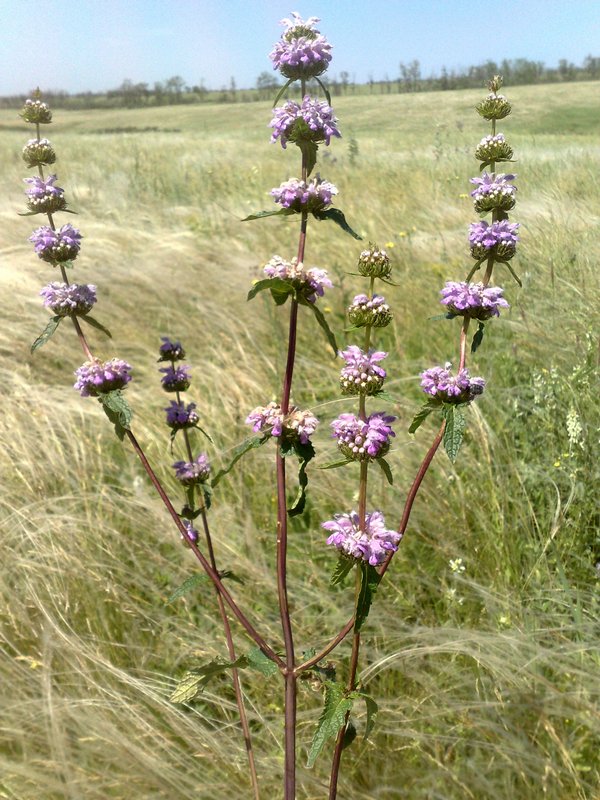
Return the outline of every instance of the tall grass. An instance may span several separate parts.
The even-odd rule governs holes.
[[[510,126],[518,162],[522,243],[515,265],[524,279],[522,292],[505,279],[512,312],[491,326],[473,368],[489,380],[487,393],[470,412],[468,435],[457,467],[439,454],[424,485],[407,535],[368,623],[362,679],[382,709],[369,743],[357,740],[344,764],[340,792],[342,797],[504,800],[595,800],[600,794],[599,634],[598,387],[600,218],[598,124],[593,84],[507,88],[516,110]],[[19,148],[28,133],[8,111],[0,114],[0,152],[6,176],[0,236],[4,325],[0,328],[1,605],[0,610],[0,797],[36,800],[128,798],[245,798],[248,790],[233,698],[226,683],[215,682],[192,708],[175,707],[166,700],[183,668],[225,653],[210,587],[168,603],[172,593],[195,568],[130,451],[114,438],[97,403],[82,400],[69,386],[82,357],[66,328],[32,358],[27,349],[47,320],[36,293],[52,277],[25,242],[30,226],[14,216],[21,209]],[[127,392],[136,412],[134,429],[171,492],[175,491],[155,363],[160,334],[182,339],[194,366],[193,396],[215,441],[214,463],[246,435],[242,419],[278,385],[286,324],[261,297],[246,305],[244,293],[270,253],[290,254],[296,232],[279,219],[240,224],[238,219],[271,203],[264,189],[289,177],[262,127],[268,103],[255,105],[57,114],[51,137],[59,153],[59,183],[69,189],[85,239],[76,279],[99,285],[98,317],[114,332],[112,343],[91,332],[96,351],[133,362],[136,378]],[[481,131],[470,110],[480,93],[470,92],[340,99],[336,106],[346,138],[332,148],[322,174],[340,187],[340,202],[351,224],[395,254],[395,286],[387,294],[397,316],[382,345],[393,352],[395,380],[388,385],[405,428],[419,402],[417,372],[449,356],[449,321],[431,321],[441,283],[464,273],[468,181],[475,163],[468,149]],[[218,487],[212,513],[220,566],[234,568],[246,581],[231,588],[265,623],[269,641],[279,642],[273,575],[275,497],[261,477],[272,469],[268,455],[257,451]],[[308,512],[291,526],[291,600],[299,649],[322,645],[351,612],[351,597],[326,585],[335,556],[326,551],[318,523],[353,500],[339,474],[312,470]],[[265,793],[278,796],[282,766],[279,683],[243,677]],[[339,413],[336,365],[303,315],[295,400],[328,422]],[[355,289],[356,245],[326,224],[311,225],[308,261],[332,270],[339,292],[328,295],[330,323],[341,333],[344,307]],[[426,424],[415,439],[399,432],[391,455],[396,485],[374,487],[389,520],[397,519],[406,488],[433,434]],[[307,681],[300,695],[300,744],[307,746],[321,694]],[[312,772],[301,768],[299,798],[323,798],[329,766],[325,756]],[[179,129],[178,133],[105,134],[104,129],[129,126]],[[335,449],[324,433],[318,443],[322,464]],[[359,146],[352,165],[349,138]],[[449,565],[462,557],[464,573]]]

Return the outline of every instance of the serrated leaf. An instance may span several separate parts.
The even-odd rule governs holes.
[[[254,647],[247,653],[248,668],[252,669],[259,672],[264,676],[269,677],[279,671],[277,665],[262,652],[259,647]]]
[[[309,139],[300,138],[295,142],[300,149],[304,157],[306,163],[307,177],[310,175],[316,164],[317,159],[318,147],[316,143]]]
[[[201,573],[188,577],[172,594],[166,602],[165,606],[171,604],[176,600],[193,590],[194,588],[207,583],[208,579],[207,574]]]
[[[328,739],[334,738],[345,723],[346,717],[353,705],[353,699],[346,696],[344,687],[339,684],[328,681],[325,684],[325,696],[324,707],[319,719],[316,731],[313,738],[309,752],[307,766],[312,767]]]
[[[370,695],[361,692],[359,695],[365,701],[367,714],[367,718],[365,730],[363,737],[363,741],[367,740],[374,727],[379,709],[378,705],[374,699]]]
[[[211,482],[212,488],[216,487],[223,477],[228,474],[238,461],[248,452],[253,449],[260,447],[272,437],[268,434],[261,437],[252,437],[244,441],[234,449],[232,458],[228,465],[220,470],[213,478]]]
[[[336,208],[332,208],[323,211],[313,212],[313,215],[320,220],[331,220],[357,240],[362,240],[362,237],[353,230],[346,221],[345,216],[341,210]]]
[[[443,439],[444,449],[453,464],[458,454],[464,434],[465,426],[465,418],[462,409],[456,405],[444,405],[444,415],[446,422]]]
[[[393,475],[390,467],[387,461],[382,457],[378,457],[376,460],[378,464],[385,476],[389,484],[393,486]]]
[[[80,318],[96,329],[104,333],[108,338],[112,338],[111,332],[103,325],[94,318],[88,315],[82,315]]]
[[[323,91],[327,100],[327,102],[331,107],[331,96],[327,88],[323,83],[318,77],[315,77],[316,82],[317,82]]]
[[[291,78],[283,85],[277,94],[273,102],[273,108],[275,107],[289,86],[293,83],[294,79]]]
[[[273,292],[287,296],[295,294],[295,290],[292,283],[281,278],[274,277],[260,280],[256,283],[253,286],[248,293],[247,298],[248,301],[254,298],[260,292],[270,289],[273,294]]]
[[[357,563],[355,559],[343,553],[341,553],[330,579],[330,585],[334,586],[337,585],[342,585],[351,570]]]
[[[201,667],[194,668],[186,672],[169,698],[171,702],[178,703],[184,703],[189,702],[200,694],[210,679],[230,669],[237,668],[245,668],[248,664],[248,660],[246,656],[241,656],[233,662],[227,662],[220,659],[216,659]]]
[[[56,331],[63,317],[59,316],[52,316],[48,322],[43,332],[36,339],[32,344],[30,349],[31,353],[35,352],[40,347],[44,345],[53,335]]]
[[[416,431],[423,423],[436,406],[430,403],[426,403],[415,415],[408,430],[409,433],[415,433]]]
[[[338,468],[346,465],[352,463],[352,459],[337,460],[339,461],[330,462],[322,466],[318,467],[321,470],[325,470]]]
[[[478,348],[481,344],[483,340],[485,329],[484,322],[479,322],[478,331],[474,334],[471,346],[471,353],[475,353]]]
[[[355,617],[354,632],[358,633],[368,616],[373,599],[378,587],[381,577],[374,566],[363,561],[360,563],[361,575],[361,583],[359,593],[357,600]]]
[[[262,211],[252,214],[241,220],[242,221],[250,221],[263,218],[275,216],[289,216],[298,213],[292,209],[288,208],[282,208],[278,210]]]
[[[116,435],[123,441],[127,430],[130,426],[133,417],[133,413],[120,389],[106,393],[99,393],[98,399],[102,406],[105,413],[114,426]]]
[[[315,316],[318,323],[325,335],[329,344],[333,351],[334,355],[337,359],[338,353],[338,348],[335,336],[331,330],[323,314],[315,303],[311,303],[307,301],[300,301],[302,305],[310,308]]]

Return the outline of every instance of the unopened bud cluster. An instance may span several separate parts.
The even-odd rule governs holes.
[[[28,167],[34,167],[42,165],[48,165],[53,164],[56,160],[56,154],[49,140],[45,138],[38,139],[30,139],[24,147],[22,151],[22,157]]]
[[[348,316],[350,323],[356,327],[364,327],[368,325],[374,327],[378,328],[387,326],[391,322],[393,315],[389,306],[383,296],[375,294],[370,297],[365,294],[360,294],[355,296],[352,303],[348,309]]]
[[[376,245],[371,244],[369,248],[362,251],[358,259],[357,267],[360,274],[365,277],[380,278],[386,279],[390,277],[391,273],[391,263],[386,251],[377,247]]]
[[[24,105],[20,115],[26,122],[38,124],[47,124],[51,122],[52,118],[52,113],[48,105],[39,99],[27,99]]]

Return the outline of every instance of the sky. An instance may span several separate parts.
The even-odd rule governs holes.
[[[259,73],[273,69],[267,55],[283,29],[277,22],[294,11],[322,19],[318,28],[334,46],[330,77],[345,71],[357,82],[398,77],[400,63],[419,59],[423,76],[438,73],[444,64],[449,70],[487,61],[523,57],[555,66],[561,57],[580,65],[586,55],[600,56],[600,0],[412,0],[69,0],[0,0],[0,96],[29,93],[38,84],[44,90],[101,91],[118,87],[124,79],[151,84],[179,74],[190,85],[203,83],[209,89],[220,89],[234,79],[238,89],[254,86]]]

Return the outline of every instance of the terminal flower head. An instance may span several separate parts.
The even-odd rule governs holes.
[[[331,46],[327,39],[314,27],[320,20],[315,17],[311,17],[304,22],[297,12],[292,12],[292,19],[285,19],[280,22],[286,28],[280,39],[275,45],[269,57],[273,63],[274,69],[278,69],[285,78],[292,79],[309,79],[321,75],[327,68],[331,60]]]
[[[132,379],[129,373],[132,368],[130,364],[120,359],[114,358],[104,363],[98,359],[94,359],[85,363],[75,371],[76,381],[73,387],[80,391],[81,396],[93,396],[124,388]]]
[[[365,277],[389,278],[391,274],[391,265],[389,257],[386,251],[371,243],[368,249],[362,251],[358,260],[358,270],[361,275]]]
[[[51,122],[52,118],[52,113],[48,105],[37,97],[34,99],[27,99],[22,109],[20,116],[27,122],[32,123],[47,124]]]
[[[384,517],[381,511],[374,511],[365,515],[365,521],[364,530],[361,530],[359,516],[356,511],[352,511],[348,514],[335,514],[332,520],[322,523],[322,527],[330,533],[326,543],[332,545],[346,555],[355,559],[364,561],[373,566],[382,565],[389,554],[396,551],[402,536],[399,532],[386,529]]]
[[[173,341],[167,337],[161,337],[162,343],[159,348],[159,361],[175,361],[185,359],[185,352],[180,342],[176,341]]]

